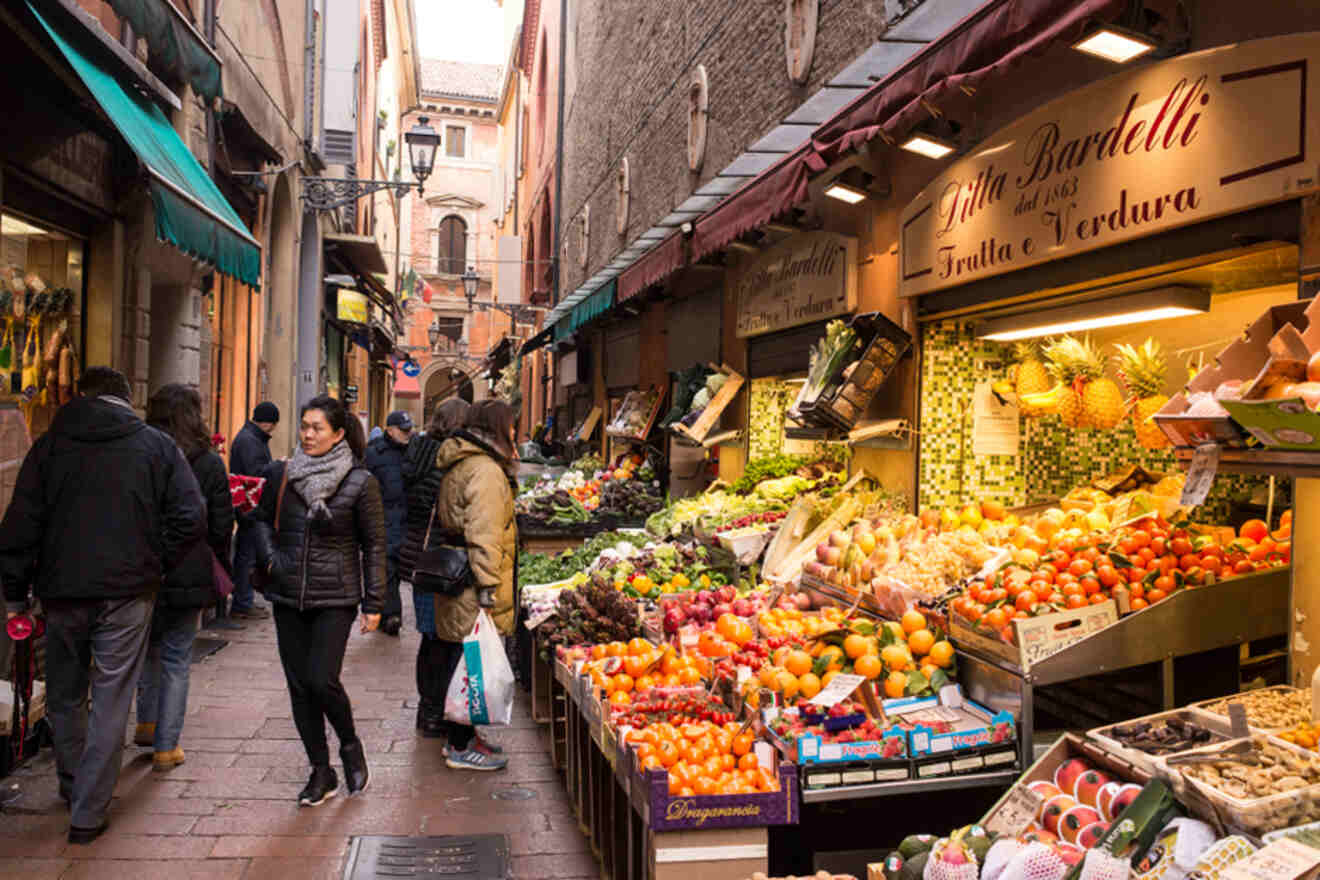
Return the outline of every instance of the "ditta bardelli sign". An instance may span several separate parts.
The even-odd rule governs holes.
[[[817,321],[854,311],[856,304],[856,239],[822,231],[799,233],[747,259],[741,259],[731,272],[730,283],[737,305],[737,337],[750,337]]]
[[[367,325],[369,317],[369,305],[367,296],[355,290],[342,288],[337,291],[337,305],[336,316],[339,321]]]
[[[901,217],[900,292],[905,296],[919,295],[1304,194],[1320,187],[1317,151],[1320,133],[1316,110],[1317,83],[1308,83],[1309,74],[1320,70],[1320,33],[1303,33],[1247,42],[1183,56],[1114,76],[1050,102],[987,139],[975,153],[955,163],[906,207]]]

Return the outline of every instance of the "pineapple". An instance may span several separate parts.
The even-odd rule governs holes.
[[[1052,386],[1048,372],[1039,357],[1038,345],[1034,342],[1017,342],[1014,347],[1014,355],[1016,362],[1014,380],[1016,393],[1020,401],[1027,395],[1038,394],[1049,391]],[[1043,411],[1025,404],[1021,406],[1023,415],[1030,417],[1044,415]]]
[[[1045,354],[1056,377],[1068,386],[1059,408],[1061,419],[1066,426],[1078,428],[1094,427],[1103,430],[1110,430],[1121,422],[1125,414],[1122,395],[1116,383],[1104,375],[1104,360],[1091,340],[1079,340],[1071,336],[1065,336],[1052,342],[1046,347]]]
[[[1120,377],[1129,394],[1132,408],[1132,418],[1137,440],[1142,447],[1153,450],[1166,449],[1170,444],[1169,440],[1150,417],[1168,402],[1168,398],[1163,392],[1167,370],[1166,358],[1159,344],[1152,338],[1148,338],[1140,348],[1124,344],[1117,345]]]

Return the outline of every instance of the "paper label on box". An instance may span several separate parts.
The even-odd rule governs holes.
[[[775,759],[773,747],[769,743],[759,740],[753,745],[753,750],[756,756],[759,767],[774,769],[777,765]]]
[[[529,630],[534,630],[547,620],[557,615],[557,609],[552,608],[545,611],[530,618],[525,621],[525,627]]]
[[[824,761],[836,761],[841,759],[843,755],[842,747],[837,743],[822,745],[819,750],[820,759]]]
[[[1187,473],[1180,502],[1185,507],[1195,507],[1204,502],[1214,482],[1219,458],[1219,445],[1214,443],[1200,444],[1195,451]]]
[[[838,785],[842,783],[841,773],[817,773],[815,774],[808,774],[808,785]]]
[[[873,771],[867,770],[857,770],[853,771],[846,771],[841,774],[842,780],[845,784],[857,784],[873,782],[875,778]]]
[[[819,692],[811,701],[815,705],[828,708],[847,698],[866,680],[865,676],[844,674],[840,673],[835,675],[828,685]]]
[[[927,777],[943,775],[948,775],[952,770],[950,762],[939,762],[922,766],[918,770],[918,777]]]
[[[912,745],[914,752],[919,753],[925,752],[930,750],[930,738],[928,733],[923,731],[912,734]]]
[[[905,768],[892,768],[888,769],[879,769],[875,770],[875,778],[877,782],[894,781],[900,781],[908,778],[908,770]]]
[[[976,768],[982,768],[984,764],[982,757],[978,755],[952,760],[952,768],[956,771],[963,771]]]
[[[991,817],[985,822],[986,832],[1012,837],[1021,833],[1031,824],[1044,802],[1044,797],[1021,784],[1015,784],[1008,792]]]
[[[1248,858],[1232,864],[1225,873],[1226,880],[1293,880],[1306,874],[1320,865],[1320,851],[1292,839],[1282,838],[1271,843]]]
[[[1016,751],[1006,750],[1005,751],[995,752],[984,756],[984,762],[987,767],[1013,763],[1016,758]]]

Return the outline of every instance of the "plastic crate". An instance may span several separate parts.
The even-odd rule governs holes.
[[[1120,757],[1134,766],[1142,768],[1152,775],[1156,774],[1157,759],[1168,755],[1156,755],[1125,745],[1107,734],[1117,726],[1128,726],[1144,722],[1153,724],[1174,718],[1197,724],[1209,730],[1212,736],[1211,742],[1175,752],[1169,754],[1179,754],[1204,746],[1223,742],[1231,738],[1231,726],[1226,716],[1221,716],[1195,709],[1184,708],[1156,713],[1116,724],[1104,725],[1088,731],[1087,736],[1099,744],[1106,750]],[[1175,794],[1180,789],[1175,787]]]
[[[1276,685],[1270,687],[1247,691],[1234,695],[1209,699],[1194,703],[1190,707],[1209,715],[1227,720],[1227,712],[1221,713],[1209,707],[1222,702],[1230,702],[1236,697],[1243,697],[1251,694],[1277,691],[1301,694],[1306,708],[1304,718],[1300,713],[1292,723],[1281,726],[1265,726],[1252,716],[1248,709],[1248,723],[1255,732],[1276,733],[1290,730],[1299,723],[1311,721],[1310,712],[1311,699],[1309,693],[1287,685]]]

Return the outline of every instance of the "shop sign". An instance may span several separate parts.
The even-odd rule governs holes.
[[[1317,152],[1320,134],[1315,85],[1307,83],[1309,73],[1320,69],[1320,35],[1310,32],[1248,42],[1180,57],[1106,79],[1053,101],[986,139],[984,146],[934,180],[901,214],[900,294],[911,297],[1305,194],[1320,186]]]
[[[741,338],[760,335],[852,312],[856,306],[856,239],[824,231],[812,231],[798,234],[735,266],[729,274],[729,286],[737,305],[737,336]]]
[[[355,290],[342,288],[337,291],[337,317],[340,321],[364,325],[368,323],[369,309],[368,298],[363,294]]]
[[[353,403],[357,402],[359,398],[358,394],[359,390],[357,385],[348,384],[344,388],[344,403]]]

